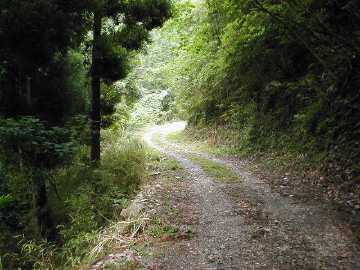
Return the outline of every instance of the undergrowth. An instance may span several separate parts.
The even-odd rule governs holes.
[[[286,149],[279,145],[273,145],[273,147],[266,148],[259,145],[254,145],[249,142],[249,138],[244,134],[245,131],[240,132],[236,130],[223,127],[193,127],[189,126],[185,131],[170,134],[166,137],[171,141],[181,143],[186,143],[192,150],[214,154],[218,156],[227,156],[232,155],[249,159],[255,159],[259,161],[268,169],[280,169],[285,171],[290,170],[294,172],[302,173],[304,171],[319,166],[321,159],[315,156],[311,156],[308,154],[304,154],[294,146]]]
[[[90,252],[99,242],[99,235],[103,234],[104,228],[109,227],[117,220],[122,209],[126,207],[128,202],[136,191],[145,174],[145,151],[141,143],[125,134],[120,134],[109,130],[103,132],[104,138],[101,164],[95,168],[91,165],[87,158],[89,149],[85,147],[81,148],[71,165],[57,170],[51,176],[52,185],[49,206],[54,209],[60,209],[54,218],[57,224],[57,239],[54,243],[43,240],[28,240],[27,235],[19,236],[19,254],[2,254],[2,260],[6,260],[8,256],[18,256],[18,264],[21,269],[36,269],[40,270],[63,269],[77,269],[92,262],[106,251],[106,246],[103,247],[102,252],[94,254]]]

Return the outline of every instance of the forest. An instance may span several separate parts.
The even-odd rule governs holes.
[[[113,268],[88,268],[102,257],[119,249],[111,245],[93,257],[93,252],[106,230],[121,220],[120,214],[143,189],[144,183],[159,177],[177,179],[172,173],[189,169],[183,159],[200,165],[204,173],[216,178],[237,178],[226,169],[180,151],[188,144],[200,146],[190,151],[204,151],[219,158],[225,157],[255,164],[264,174],[277,175],[282,179],[294,178],[290,201],[299,187],[309,197],[318,198],[317,205],[328,205],[354,238],[351,258],[328,255],[326,264],[301,264],[296,250],[291,261],[272,261],[258,268],[238,265],[228,269],[358,269],[356,255],[360,244],[360,3],[356,0],[299,0],[283,1],[261,0],[81,0],[0,0],[0,269],[159,269],[138,261]],[[142,224],[144,238],[170,236],[178,241],[196,240],[197,234],[183,237],[180,225],[165,225],[168,215],[161,223],[159,218],[152,218],[147,228]],[[187,121],[186,130],[167,136],[159,134],[152,138],[161,154],[156,152],[141,139],[147,128],[162,126],[177,121]],[[216,265],[209,259],[210,268],[190,264],[184,268],[164,261],[164,269],[220,269],[231,262]],[[206,230],[200,225],[194,225],[196,231]],[[282,224],[281,218],[276,217],[276,224]],[[129,238],[137,237],[138,229]],[[175,145],[181,146],[176,150],[170,150]]]

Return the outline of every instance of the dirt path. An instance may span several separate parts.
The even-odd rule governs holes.
[[[177,242],[161,256],[156,263],[160,269],[360,269],[360,253],[351,234],[344,224],[337,220],[336,215],[321,205],[310,205],[297,202],[290,197],[284,197],[272,190],[269,185],[241,166],[241,161],[234,159],[221,159],[202,153],[194,153],[189,150],[185,146],[167,142],[165,136],[184,127],[180,122],[154,128],[145,134],[145,140],[148,144],[176,160],[184,167],[188,174],[189,187],[187,191],[179,190],[174,192],[184,192],[188,194],[186,202],[195,214],[198,221],[194,226],[194,239]],[[221,183],[206,173],[201,166],[189,158],[189,153],[198,155],[227,166],[240,176],[240,181],[233,183]]]

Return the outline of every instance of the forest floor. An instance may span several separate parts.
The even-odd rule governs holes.
[[[171,167],[155,173],[151,183],[143,189],[141,197],[151,214],[152,222],[132,247],[132,261],[137,262],[122,268],[108,268],[118,269],[260,269],[360,269],[360,250],[356,239],[348,225],[331,205],[311,198],[311,196],[301,197],[288,187],[284,193],[274,180],[254,170],[248,162],[235,157],[220,157],[195,150],[188,144],[170,141],[168,135],[184,128],[184,123],[173,123],[153,128],[144,135],[146,143],[164,155],[161,159],[167,160]]]

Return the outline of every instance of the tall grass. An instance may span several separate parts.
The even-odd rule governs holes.
[[[54,245],[43,241],[29,241],[25,239],[21,242],[22,259],[33,265],[33,269],[79,269],[81,265],[88,264],[96,258],[88,254],[98,245],[99,237],[105,228],[111,224],[114,220],[118,220],[118,214],[138,188],[145,171],[145,151],[141,143],[127,134],[108,130],[103,132],[102,158],[100,167],[93,169],[87,159],[89,148],[82,147],[71,165],[60,169],[52,175],[52,182],[57,190],[53,189],[50,198],[50,207],[55,210],[55,218],[58,224],[59,238],[58,244]]]
[[[145,167],[145,151],[143,146],[139,140],[130,136],[128,133],[117,133],[109,131],[105,131],[103,135],[104,138],[102,156],[101,169],[106,175],[103,180],[108,182],[113,185],[124,187],[130,191],[136,189],[144,175]]]

